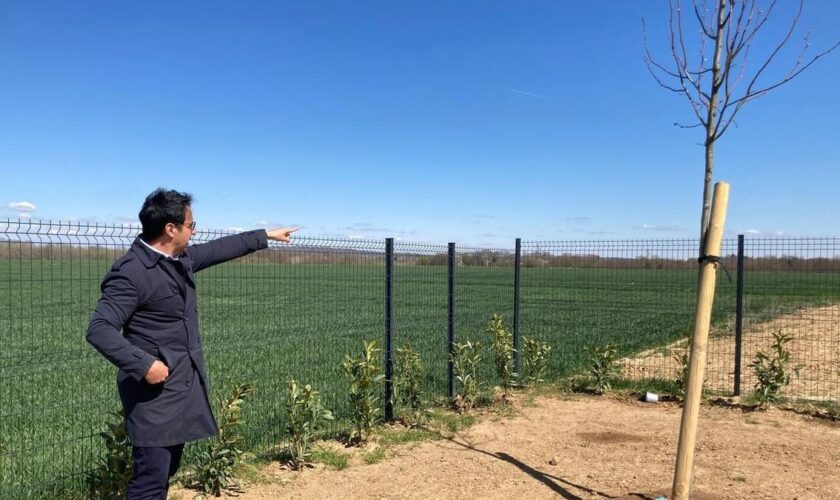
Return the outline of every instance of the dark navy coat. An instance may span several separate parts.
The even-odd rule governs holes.
[[[266,231],[260,230],[225,237],[205,243],[188,246],[184,255],[174,260],[152,250],[139,239],[135,240],[128,252],[114,263],[101,284],[102,294],[90,321],[86,340],[118,368],[117,385],[124,409],[127,433],[133,445],[142,447],[175,445],[216,435],[218,430],[209,404],[209,386],[199,329],[194,273],[206,268],[268,247]],[[168,366],[169,376],[163,383],[151,385],[143,377],[157,358]]]

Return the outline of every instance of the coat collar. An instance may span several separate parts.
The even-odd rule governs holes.
[[[147,268],[151,268],[157,265],[162,260],[166,260],[167,257],[159,253],[154,251],[141,241],[139,235],[134,241],[131,247],[131,250]],[[191,273],[192,263],[191,259],[185,254],[179,257],[178,261]],[[188,278],[192,281],[192,279],[188,274]]]
[[[144,244],[138,236],[133,243],[131,249],[143,264],[148,268],[154,267],[161,260],[165,258],[163,255],[153,251]]]

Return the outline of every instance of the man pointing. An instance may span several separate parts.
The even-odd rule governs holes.
[[[251,231],[224,237],[205,243],[188,246],[196,226],[191,206],[192,195],[172,190],[157,189],[146,198],[139,215],[143,231],[124,255],[116,260],[101,284],[101,297],[93,313],[87,332],[87,341],[118,368],[117,384],[124,411],[126,428],[133,450],[133,475],[128,486],[127,499],[166,499],[170,478],[178,469],[185,442],[215,436],[217,428],[209,401],[209,387],[199,327],[194,273],[267,247],[269,240],[288,242],[296,228]]]

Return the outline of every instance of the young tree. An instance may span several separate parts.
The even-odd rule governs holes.
[[[710,215],[715,143],[726,131],[745,104],[792,80],[819,59],[837,48],[840,42],[808,59],[806,53],[810,46],[808,34],[804,36],[802,48],[788,71],[770,78],[768,69],[795,33],[805,0],[801,0],[785,34],[773,42],[766,54],[757,59],[750,52],[777,6],[778,0],[768,1],[763,9],[760,0],[710,0],[712,7],[707,7],[705,0],[691,0],[693,13],[688,14],[697,25],[698,40],[693,39],[693,31],[686,32],[683,6],[681,0],[669,0],[670,12],[669,20],[670,48],[673,64],[661,64],[652,57],[647,40],[647,31],[643,18],[645,62],[651,74],[661,87],[686,97],[697,120],[694,124],[674,124],[684,128],[702,127],[704,131],[705,172],[701,221],[700,250],[702,256]],[[759,61],[750,74],[746,67],[754,60]],[[689,54],[694,53],[695,61]],[[711,50],[711,60],[707,57]]]

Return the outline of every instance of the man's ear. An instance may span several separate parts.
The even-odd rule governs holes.
[[[164,233],[170,238],[174,237],[175,235],[176,229],[175,224],[171,223],[167,223],[164,229]]]

